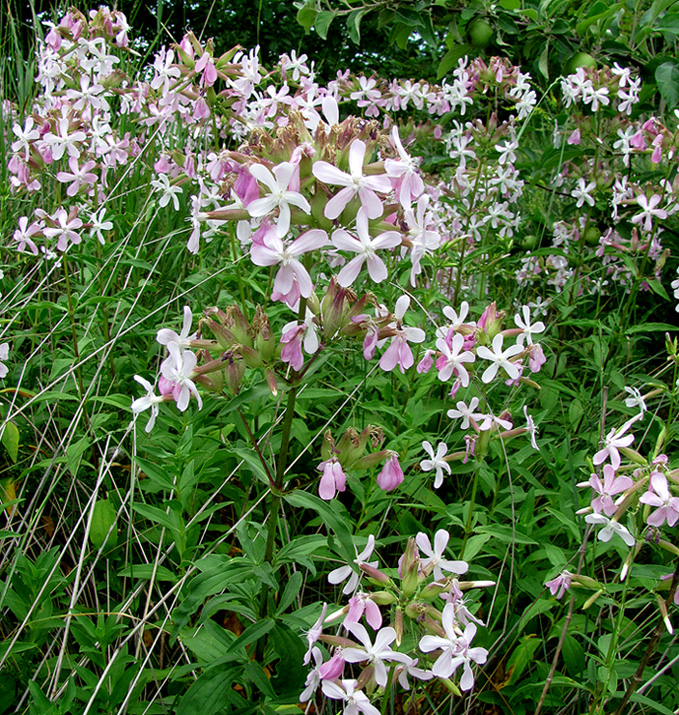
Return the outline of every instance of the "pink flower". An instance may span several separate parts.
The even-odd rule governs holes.
[[[380,360],[380,368],[386,371],[391,371],[398,365],[402,373],[414,365],[414,358],[408,342],[420,343],[425,340],[426,335],[422,329],[413,327],[403,326],[403,319],[410,303],[410,297],[405,295],[397,299],[394,315],[396,321],[389,326],[397,332],[393,337],[390,344]]]
[[[366,144],[358,138],[352,142],[349,152],[349,163],[350,173],[343,172],[335,166],[325,161],[317,161],[312,168],[312,173],[319,180],[326,184],[346,187],[329,200],[325,207],[324,213],[326,217],[332,220],[337,219],[350,201],[358,194],[362,207],[368,218],[375,219],[382,215],[383,211],[382,203],[375,192],[388,193],[391,189],[391,183],[386,175],[363,176],[363,166],[366,150]]]
[[[460,333],[455,333],[452,338],[451,346],[443,339],[439,338],[436,342],[436,346],[442,354],[436,361],[436,366],[439,371],[439,380],[444,381],[448,381],[454,374],[460,381],[463,387],[469,386],[469,374],[464,364],[475,362],[475,356],[472,352],[468,351],[463,352],[465,339]]]
[[[392,142],[399,153],[399,160],[391,159],[385,159],[385,172],[391,179],[398,192],[399,201],[405,209],[409,209],[413,199],[418,197],[424,190],[424,184],[418,172],[418,161],[410,156],[405,150],[400,139],[398,126],[394,125],[391,134]]]
[[[593,464],[598,465],[602,463],[609,457],[614,470],[620,468],[621,460],[618,448],[627,447],[634,441],[634,435],[631,434],[623,436],[624,434],[635,421],[639,417],[635,417],[622,425],[618,430],[612,429],[607,436],[605,440],[604,447],[595,454],[593,458]]]
[[[636,201],[642,209],[641,213],[637,214],[632,217],[632,223],[638,224],[642,224],[641,229],[648,234],[652,229],[653,216],[662,220],[667,218],[667,212],[662,209],[656,208],[661,202],[661,196],[655,194],[651,196],[650,201],[644,194],[637,196]]]
[[[391,451],[383,468],[377,478],[377,482],[381,489],[385,491],[391,491],[400,485],[404,480],[404,475],[398,460],[398,453]]]
[[[416,537],[416,543],[419,549],[427,558],[420,557],[421,567],[423,571],[429,568],[433,573],[435,580],[439,581],[443,579],[443,570],[459,575],[466,573],[470,565],[463,561],[452,561],[444,558],[445,551],[450,537],[449,533],[443,529],[440,529],[435,533],[433,549],[428,535],[420,531]]]
[[[254,242],[251,248],[250,255],[252,261],[255,265],[262,266],[280,265],[274,281],[274,291],[284,296],[290,293],[296,279],[301,297],[308,298],[313,290],[313,284],[306,268],[298,258],[305,253],[311,252],[327,244],[328,240],[326,232],[319,229],[315,229],[305,232],[289,245],[285,244],[279,236],[276,228],[271,226],[261,239],[261,242]]]
[[[305,325],[294,322],[285,326],[281,338],[281,342],[283,346],[281,352],[281,360],[286,363],[289,363],[293,370],[300,371],[304,364],[304,360],[302,352],[302,343],[305,330]]]
[[[277,208],[280,210],[277,224],[277,237],[282,238],[289,232],[291,217],[291,204],[309,215],[311,209],[307,200],[299,191],[291,190],[290,186],[298,183],[298,166],[288,162],[283,162],[273,168],[273,174],[268,168],[261,164],[254,164],[249,167],[249,171],[257,180],[268,188],[270,193],[249,203],[246,207],[252,217],[261,217],[267,215]]]
[[[333,499],[337,491],[341,492],[345,491],[346,485],[346,477],[339,462],[335,456],[330,459],[325,461],[318,465],[318,469],[323,472],[319,484],[319,496],[326,501]]]
[[[379,630],[382,625],[382,616],[378,606],[370,597],[369,593],[359,592],[352,597],[349,601],[349,610],[343,622],[344,627],[350,630],[351,626],[359,622],[364,613],[365,613],[367,623],[375,630]]]
[[[603,467],[604,480],[603,483],[596,474],[592,474],[588,483],[594,490],[599,495],[592,500],[592,507],[595,512],[599,513],[603,512],[607,516],[611,516],[616,512],[617,507],[614,501],[613,496],[621,493],[633,486],[633,481],[628,477],[622,476],[616,479],[616,471],[613,466],[608,464]]]
[[[172,387],[172,397],[176,401],[178,409],[183,412],[187,409],[191,394],[196,398],[200,410],[202,406],[202,401],[195,384],[192,380],[197,360],[196,355],[188,350],[182,351],[179,345],[173,341],[167,344],[169,355],[161,365],[161,374]]]
[[[572,575],[569,571],[564,570],[555,578],[545,583],[545,584],[550,590],[551,594],[560,600],[568,589],[570,588]]]
[[[487,384],[494,379],[500,367],[502,367],[510,378],[514,380],[519,377],[519,371],[517,365],[510,361],[510,358],[515,356],[523,351],[523,346],[516,344],[511,346],[503,351],[503,344],[504,336],[499,332],[494,338],[492,344],[492,350],[484,346],[480,346],[477,350],[477,355],[482,358],[491,361],[491,365],[485,370],[482,376],[482,381]]]
[[[657,507],[653,513],[648,517],[647,521],[649,525],[659,527],[666,523],[672,528],[679,520],[679,497],[672,496],[669,490],[668,482],[665,476],[659,472],[655,472],[651,474],[650,481],[651,489],[641,496],[639,500],[642,503]]]

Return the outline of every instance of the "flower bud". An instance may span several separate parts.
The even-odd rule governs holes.
[[[590,606],[594,604],[601,594],[602,595],[605,591],[602,589],[600,589],[591,596],[583,605],[584,610],[588,609]]]
[[[371,594],[370,597],[377,605],[384,606],[390,605],[396,602],[397,598],[395,594],[391,592],[387,591],[379,591]],[[362,563],[361,567],[364,565]]]
[[[348,428],[342,436],[337,446],[338,453],[340,462],[346,467],[349,468],[355,464],[359,458],[363,456],[367,444],[369,433],[364,429],[360,434],[353,428]]]
[[[497,308],[496,303],[493,301],[484,311],[477,324],[479,328],[485,332],[489,341],[492,341],[496,334],[500,332],[502,322],[506,315],[504,311],[497,312]]]
[[[246,367],[245,361],[235,353],[232,352],[225,354],[226,365],[224,369],[225,386],[230,394],[235,397],[239,392],[242,379],[245,373]]]
[[[329,429],[324,434],[322,443],[321,448],[321,457],[323,461],[329,460],[333,455],[337,453],[334,440]]]
[[[269,389],[272,395],[272,396],[276,397],[278,393],[277,383],[275,374],[272,369],[266,369],[266,377]]]
[[[247,365],[249,367],[254,368],[263,367],[264,365],[260,353],[254,348],[243,345],[237,345],[237,350]]]
[[[418,584],[418,578],[419,560],[416,555],[416,543],[414,538],[409,538],[401,565],[401,585],[403,593],[406,598],[410,598],[416,591]]]
[[[344,326],[348,320],[347,315],[348,302],[347,297],[354,294],[349,289],[341,287],[333,276],[331,280],[326,293],[321,304],[321,308],[323,319],[323,336],[324,340],[332,339]]]
[[[264,362],[270,362],[273,357],[274,351],[276,346],[276,342],[272,332],[268,316],[263,310],[260,305],[257,305],[253,321],[253,325],[255,336],[255,346],[261,357]]]
[[[367,563],[361,563],[359,566],[362,571],[368,576],[370,580],[374,581],[380,584],[388,584],[392,583],[390,578],[385,574],[374,567]],[[384,603],[379,605],[385,605]]]
[[[238,343],[252,347],[252,328],[238,306],[236,305],[231,305],[226,309],[225,318],[221,324],[231,332]]]
[[[396,646],[398,647],[401,645],[403,633],[403,615],[401,607],[397,607],[395,613],[394,621],[393,626],[396,633]]]

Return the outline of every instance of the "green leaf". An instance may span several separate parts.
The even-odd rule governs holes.
[[[113,528],[109,536],[109,530],[114,526],[116,519],[116,510],[108,499],[100,499],[95,503],[92,516],[92,520],[89,535],[90,540],[95,549],[100,550],[105,544],[109,547],[114,547],[117,543],[117,530]]]
[[[564,662],[569,675],[575,677],[583,671],[586,663],[584,648],[572,635],[566,634],[564,639],[562,653],[563,651]]]
[[[548,63],[549,51],[549,45],[547,44],[544,48],[540,55],[538,62],[538,68],[542,75],[547,79],[549,79]]]
[[[301,572],[297,571],[292,574],[279,601],[277,609],[277,614],[279,615],[285,611],[294,601],[300,591],[304,579]]]
[[[305,34],[308,34],[313,26],[318,12],[312,7],[304,7],[298,10],[296,18],[298,23],[304,28]]]
[[[509,659],[507,667],[510,675],[509,683],[516,683],[528,665],[532,663],[535,651],[541,643],[541,639],[536,637],[534,633],[522,638],[521,642],[513,651]]]
[[[164,581],[174,583],[178,582],[178,576],[169,569],[163,566],[150,564],[136,564],[127,567],[118,572],[118,576],[145,580],[149,580],[153,577],[155,581]]]
[[[11,422],[7,422],[4,427],[1,439],[3,445],[7,451],[13,463],[16,463],[18,457],[19,437],[19,432],[16,426]]]
[[[667,62],[658,66],[655,71],[655,78],[658,89],[661,95],[666,102],[669,108],[675,107],[679,102],[679,65],[672,62]]]
[[[328,30],[332,21],[337,13],[330,11],[322,11],[317,14],[314,26],[317,33],[323,40],[327,39]]]
[[[669,332],[676,330],[676,326],[665,323],[643,323],[643,324],[632,326],[627,329],[627,334],[643,333],[656,331]]]
[[[675,715],[675,711],[643,695],[637,694],[631,695],[630,701],[639,703],[650,707],[652,712],[657,713],[660,715]]]
[[[467,44],[463,44],[452,48],[445,53],[440,62],[437,71],[437,78],[440,79],[446,75],[453,67],[457,66],[457,63],[460,58],[471,51],[471,46]]]
[[[229,695],[237,670],[236,666],[231,666],[225,669],[215,667],[204,673],[190,686],[180,702],[176,710],[176,715],[195,715],[199,713],[203,715],[214,715],[223,710],[230,700]]]
[[[176,531],[178,526],[177,519],[177,515],[172,512],[168,513],[157,507],[149,505],[136,503],[132,505],[133,510],[153,523],[166,528],[172,532]]]
[[[362,17],[369,11],[365,7],[352,12],[347,16],[346,23],[350,38],[357,46],[360,42],[360,24]]]
[[[306,672],[302,664],[306,648],[306,644],[299,635],[286,625],[278,621],[270,634],[270,642],[274,653],[278,656],[281,665],[276,669],[278,674],[271,682],[274,689],[282,700],[292,696],[296,698],[303,688]]]
[[[245,647],[257,641],[268,633],[275,625],[275,621],[272,618],[267,618],[252,624],[245,629],[242,633],[230,646],[229,651],[232,652]]]
[[[352,563],[355,557],[351,535],[337,503],[330,504],[311,494],[297,489],[294,493],[285,495],[285,501],[294,507],[310,509],[317,512],[326,526],[332,529],[338,538],[340,551],[347,562]]]

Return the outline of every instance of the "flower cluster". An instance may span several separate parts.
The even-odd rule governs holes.
[[[445,558],[450,534],[442,529],[435,533],[433,547],[428,535],[422,532],[410,540],[396,570],[378,570],[378,561],[369,561],[374,552],[375,538],[370,536],[364,549],[356,555],[354,562],[332,571],[328,577],[331,584],[337,585],[346,582],[341,593],[350,597],[347,606],[327,616],[328,604],[324,604],[319,618],[306,635],[308,646],[304,664],[314,663],[299,701],[307,702],[316,697],[319,687],[325,697],[355,704],[356,712],[379,713],[371,703],[381,690],[399,685],[409,691],[412,681],[426,681],[439,677],[452,692],[469,691],[474,683],[472,664],[485,664],[488,653],[485,648],[471,645],[479,626],[485,625],[475,614],[466,592],[476,588],[494,586],[490,581],[460,581],[459,577],[468,571],[468,563]],[[345,635],[324,634],[324,629],[340,621]],[[353,665],[361,665],[356,678],[347,677],[345,671]],[[462,673],[457,687],[452,680],[460,668]],[[415,639],[403,637],[412,631],[417,634]],[[322,651],[320,642],[329,647],[329,652]]]

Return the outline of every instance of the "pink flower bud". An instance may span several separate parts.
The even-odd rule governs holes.
[[[404,480],[403,472],[398,461],[398,456],[396,452],[390,452],[390,453],[384,466],[377,478],[377,482],[381,489],[385,491],[391,491],[400,485]]]

